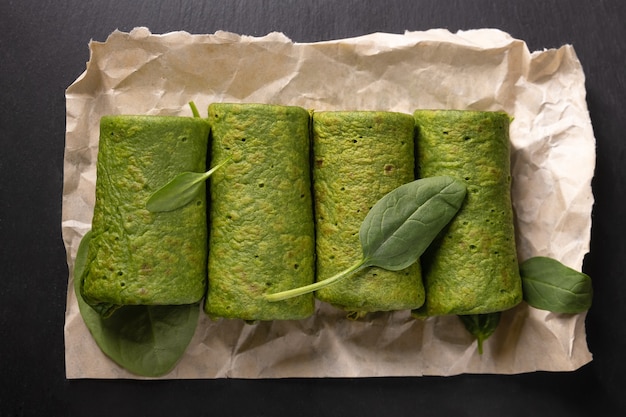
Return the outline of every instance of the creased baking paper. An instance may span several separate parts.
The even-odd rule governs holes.
[[[67,90],[67,119],[62,228],[70,272],[81,237],[89,230],[93,211],[99,118],[106,114],[192,115],[187,103],[193,100],[203,113],[211,102],[252,102],[295,105],[317,110],[385,110],[411,113],[417,108],[503,110],[515,117],[511,127],[513,196],[520,261],[536,255],[550,256],[579,271],[589,248],[593,199],[591,185],[595,164],[595,140],[585,100],[584,74],[572,45],[530,53],[525,43],[498,30],[484,29],[452,33],[441,29],[400,34],[375,33],[360,37],[315,43],[295,43],[279,32],[256,38],[219,31],[211,35],[192,35],[181,31],[154,36],[147,28],[137,28],[129,33],[113,32],[105,42],[91,42],[87,69]],[[177,367],[163,378],[208,378],[351,377],[449,375],[464,373],[490,373],[507,374],[537,371],[565,371],[579,368],[592,359],[586,343],[585,314],[560,315],[534,309],[523,304],[504,314],[497,332],[486,342],[484,355],[478,355],[476,344],[456,317],[434,317],[423,321],[411,318],[408,312],[371,314],[361,321],[346,320],[344,312],[319,302],[317,313],[307,320],[248,324],[235,320],[211,320],[202,313],[194,339]],[[138,378],[115,365],[100,351],[82,321],[69,275],[65,332],[67,378]]]

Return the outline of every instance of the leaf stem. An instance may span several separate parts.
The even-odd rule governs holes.
[[[200,118],[201,117],[197,108],[194,102],[192,101],[191,101],[188,103],[191,109],[194,118]]]
[[[478,352],[481,356],[482,355],[484,351],[483,348],[483,342],[484,342],[486,338],[482,335],[478,335],[476,338],[477,342],[477,346]]]
[[[364,258],[345,270],[342,271],[335,275],[313,284],[308,285],[272,294],[268,294],[264,296],[265,300],[272,302],[284,300],[316,291],[343,279],[350,274],[368,266],[367,259]]]
[[[205,180],[209,178],[216,170],[220,168],[232,159],[232,157],[229,157],[224,160],[213,167],[208,171],[203,174],[203,180]]]

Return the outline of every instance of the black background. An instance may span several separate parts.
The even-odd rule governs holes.
[[[300,416],[402,415],[423,416],[626,416],[626,293],[623,204],[625,200],[624,168],[626,89],[626,3],[622,0],[533,0],[514,1],[428,0],[359,1],[349,0],[269,1],[82,1],[0,0],[0,416],[202,415],[243,416],[295,415]],[[214,33],[217,29],[258,36],[279,30],[298,43],[364,35],[376,31],[401,33],[406,30],[498,28],[527,43],[531,51],[573,44],[586,74],[587,100],[597,142],[597,165],[593,186],[595,198],[591,249],[583,268],[594,279],[595,299],[587,319],[588,342],[595,360],[575,372],[560,373],[538,372],[514,376],[471,375],[410,378],[151,381],[115,380],[65,380],[63,327],[68,273],[60,226],[65,124],[65,89],[85,70],[89,39],[103,41],[116,28],[127,32],[136,26],[147,26],[154,34],[183,29],[192,33]]]

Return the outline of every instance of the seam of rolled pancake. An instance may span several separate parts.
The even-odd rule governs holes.
[[[97,165],[96,197],[87,265],[82,290],[86,301],[93,305],[175,305],[196,303],[203,297],[206,283],[206,256],[207,242],[206,215],[206,194],[203,189],[190,204],[170,212],[151,213],[144,207],[151,194],[181,171],[203,172],[206,167],[206,160],[209,126],[205,120],[187,117],[122,115],[101,117],[100,126],[100,138]]]
[[[205,310],[210,316],[254,320],[300,319],[311,315],[314,310],[314,299],[312,294],[277,302],[263,300],[263,295],[314,283],[314,232],[309,159],[309,136],[310,114],[304,109],[293,106],[215,103],[209,106],[209,119],[212,126],[212,165],[232,157],[230,162],[211,177],[210,236],[208,270],[209,281]]]
[[[453,110],[419,110],[414,113],[418,132],[416,140],[419,176],[424,177],[448,175],[465,182],[468,189],[466,200],[457,215],[422,258],[423,273],[426,290],[426,303],[419,313],[428,315],[469,314],[479,314],[506,310],[518,304],[522,298],[521,282],[516,251],[513,215],[510,192],[511,182],[510,169],[509,116],[502,112],[459,111]]]
[[[314,150],[313,175],[316,228],[317,280],[327,278],[349,267],[362,258],[359,231],[361,224],[371,207],[386,194],[401,185],[414,180],[414,121],[412,115],[390,112],[360,111],[330,112],[313,113],[313,144]],[[356,272],[343,280],[315,293],[319,299],[349,311],[360,313],[409,309],[415,309],[423,304],[424,294],[419,261],[405,270],[391,271],[373,267]]]

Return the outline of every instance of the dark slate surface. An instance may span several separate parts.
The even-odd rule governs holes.
[[[481,0],[401,0],[379,1],[331,0],[289,1],[65,1],[3,0],[0,9],[0,416],[220,415],[225,416],[377,416],[382,415],[441,416],[626,416],[626,325],[626,280],[622,275],[626,267],[625,226],[622,214],[626,191],[624,161],[626,121],[625,31],[626,3],[622,0],[535,0],[513,1]],[[593,214],[592,248],[583,269],[594,278],[595,300],[587,319],[588,341],[595,360],[577,371],[564,373],[533,373],[509,376],[477,375],[413,378],[158,381],[133,381],[65,380],[63,332],[67,271],[60,227],[65,121],[64,90],[85,70],[89,39],[104,41],[114,29],[127,31],[136,26],[148,26],[154,34],[181,29],[194,33],[211,33],[220,30],[260,36],[272,31],[281,31],[295,41],[306,42],[356,36],[377,31],[401,33],[406,30],[498,28],[526,41],[531,50],[573,44],[586,73],[587,99],[597,141],[597,168],[593,186],[596,202]]]

